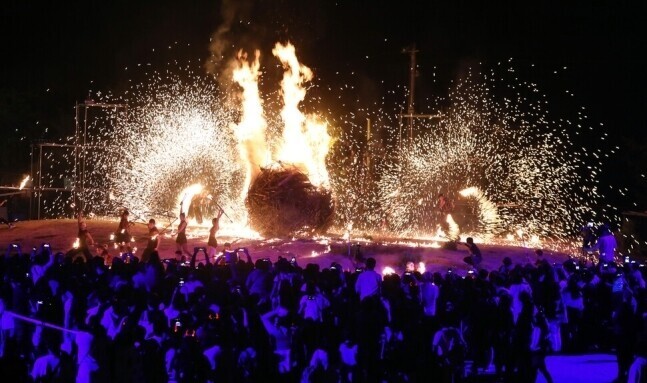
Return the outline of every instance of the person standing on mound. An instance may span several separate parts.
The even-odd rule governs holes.
[[[482,256],[480,250],[474,242],[473,237],[468,237],[463,245],[467,247],[469,251],[469,256],[464,258],[464,262],[473,267],[478,269],[482,260]]]

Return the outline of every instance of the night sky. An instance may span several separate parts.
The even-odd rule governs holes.
[[[407,84],[408,57],[400,51],[415,41],[419,50],[418,100],[422,105],[424,97],[442,95],[466,66],[481,63],[488,65],[512,58],[521,68],[535,64],[535,80],[547,94],[561,94],[566,89],[574,94],[572,104],[587,107],[591,124],[597,126],[602,123],[611,136],[610,143],[623,148],[606,165],[602,182],[619,182],[630,188],[629,200],[638,202],[640,211],[647,209],[647,181],[640,175],[647,173],[646,115],[646,64],[642,58],[647,47],[643,24],[647,17],[647,7],[643,1],[570,1],[557,3],[542,1],[373,1],[325,0],[189,1],[151,0],[81,1],[7,0],[1,4],[0,128],[8,148],[0,164],[2,184],[15,182],[16,174],[29,169],[29,143],[35,139],[55,140],[73,132],[73,103],[84,100],[89,91],[116,89],[135,74],[125,70],[146,62],[160,67],[170,60],[188,60],[202,64],[209,56],[209,42],[213,34],[225,25],[231,25],[221,36],[227,43],[224,55],[233,55],[234,48],[260,48],[267,57],[274,42],[288,39],[296,45],[300,60],[314,69],[318,83],[336,86],[346,83],[365,84],[357,90],[377,99],[390,90],[401,103],[405,98],[402,86]],[[618,200],[613,202],[628,208],[628,200]],[[561,112],[560,98],[556,97],[554,106]],[[555,77],[552,72],[559,69],[561,76]]]

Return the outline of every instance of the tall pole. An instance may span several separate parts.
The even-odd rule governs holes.
[[[42,173],[43,149],[43,145],[39,143],[39,158],[38,179],[38,186],[39,190],[38,191],[37,220],[40,220],[41,214],[41,208],[42,186]]]
[[[30,174],[32,183],[31,192],[30,190],[29,211],[29,218],[31,221],[34,217],[33,216],[33,205],[35,185],[34,170],[34,144],[32,143],[30,147],[31,151],[30,152]]]
[[[75,144],[74,152],[75,150],[74,161],[73,184],[72,194],[73,198],[74,210],[76,211],[78,204],[78,198],[77,191],[79,187],[79,179],[78,175],[79,171],[79,159],[80,155],[79,151],[80,139],[80,135],[79,114],[80,106],[78,102],[76,102],[75,107]]]
[[[416,48],[416,44],[412,44],[410,48],[404,50],[403,53],[408,53],[410,57],[409,78],[410,82],[409,87],[408,108],[407,113],[409,115],[408,119],[409,133],[409,141],[412,142],[413,140],[413,116],[415,113],[415,79],[417,71],[416,68],[416,53],[419,52]]]
[[[370,172],[371,156],[372,156],[371,149],[371,122],[370,118],[366,118],[367,126],[367,134],[366,139],[367,139],[365,155],[367,160],[367,167]]]

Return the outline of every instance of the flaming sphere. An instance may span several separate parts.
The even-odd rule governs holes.
[[[245,200],[251,227],[262,235],[268,237],[278,237],[303,234],[323,233],[332,225],[335,205],[331,191],[327,188],[314,186],[306,174],[302,172],[297,168],[279,163],[269,167],[263,168],[251,184]]]

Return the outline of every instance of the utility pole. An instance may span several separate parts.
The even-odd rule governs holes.
[[[419,51],[414,43],[408,48],[403,49],[401,53],[409,54],[410,59],[409,74],[409,87],[407,113],[405,114],[399,113],[400,120],[401,122],[403,117],[408,119],[408,131],[409,145],[413,142],[414,135],[413,134],[414,119],[419,118],[440,118],[440,114],[433,115],[431,114],[416,114],[415,109],[415,81],[418,73],[417,66],[416,55]],[[402,150],[402,132],[400,127],[400,147]]]
[[[409,92],[407,114],[412,117],[408,118],[409,136],[409,140],[412,141],[413,137],[413,115],[415,112],[415,80],[417,73],[416,57],[416,53],[419,52],[416,48],[415,42],[408,49],[404,49],[402,53],[408,53],[410,57],[409,78]]]

